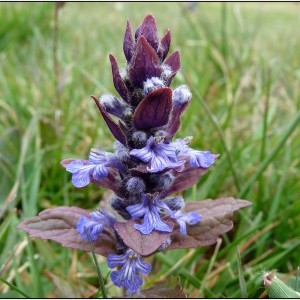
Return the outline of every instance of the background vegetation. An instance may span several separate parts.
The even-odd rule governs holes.
[[[11,284],[0,283],[0,293],[5,297],[86,297],[95,296],[98,290],[97,273],[91,254],[64,248],[52,242],[28,239],[25,233],[16,228],[21,220],[35,215],[45,208],[63,205],[73,205],[91,209],[96,208],[105,191],[94,186],[76,190],[71,183],[71,176],[58,165],[62,159],[71,157],[86,158],[91,147],[99,147],[110,151],[113,140],[89,95],[116,94],[113,87],[108,56],[111,51],[118,59],[120,65],[125,66],[122,44],[126,21],[130,20],[133,28],[137,27],[147,13],[151,12],[156,18],[160,36],[170,27],[172,36],[171,50],[181,49],[182,69],[173,82],[172,87],[187,83],[193,94],[193,100],[183,117],[183,123],[178,136],[194,135],[192,147],[222,154],[212,170],[192,189],[184,193],[184,199],[191,200],[229,196],[251,200],[252,206],[236,214],[234,230],[223,237],[221,244],[193,250],[175,250],[150,257],[154,270],[145,280],[145,289],[159,280],[172,276],[178,277],[189,297],[265,297],[260,278],[262,270],[278,269],[284,282],[295,280],[300,250],[299,228],[300,224],[299,152],[300,146],[299,124],[300,118],[300,30],[300,6],[296,3],[201,3],[197,4],[171,3],[67,3],[57,11],[58,23],[55,22],[55,3],[0,3],[0,222],[0,277]],[[119,296],[121,291],[111,284],[106,259],[99,256],[98,260],[106,281],[106,286],[109,296]]]

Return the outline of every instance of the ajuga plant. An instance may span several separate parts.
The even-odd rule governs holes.
[[[63,206],[44,210],[37,216],[23,221],[18,227],[26,231],[32,237],[54,240],[65,247],[75,248],[85,251],[91,251],[91,242],[95,253],[107,257],[108,267],[113,269],[109,276],[113,284],[124,289],[126,295],[142,294],[143,275],[151,273],[151,265],[143,259],[158,252],[182,248],[195,248],[215,244],[220,235],[233,228],[232,217],[234,211],[250,205],[248,201],[231,198],[212,199],[185,203],[180,193],[193,185],[209,170],[219,155],[206,151],[196,150],[190,147],[191,137],[173,139],[181,124],[181,117],[191,100],[191,93],[185,84],[174,89],[170,88],[172,80],[181,67],[179,50],[174,52],[168,56],[171,38],[169,30],[161,39],[158,38],[155,18],[148,14],[133,35],[129,21],[127,25],[123,43],[123,49],[127,63],[126,69],[120,73],[116,58],[112,55],[109,56],[114,86],[120,97],[105,94],[99,98],[92,96],[96,106],[114,138],[113,152],[108,152],[95,148],[91,148],[88,159],[65,159],[60,163],[72,176],[72,183],[77,188],[82,188],[91,183],[113,191],[110,201],[102,201],[98,210],[92,212],[78,207]]]

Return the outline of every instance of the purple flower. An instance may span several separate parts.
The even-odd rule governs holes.
[[[113,271],[111,274],[111,279],[116,286],[126,288],[128,294],[133,294],[137,293],[142,285],[143,281],[139,274],[140,273],[144,274],[148,274],[151,270],[151,265],[143,261],[140,255],[134,252],[132,249],[128,249],[123,255],[109,254],[107,257],[108,265],[110,268],[121,267],[121,269],[117,271]]]
[[[93,178],[101,179],[105,178],[108,174],[108,172],[105,166],[101,164],[99,165],[94,164],[90,164],[89,162],[85,163],[84,161],[80,160],[75,160],[67,166],[66,170],[72,173],[73,174],[72,179],[72,183],[73,183],[75,187],[80,188],[85,186],[89,184],[90,182],[90,176],[95,177]]]
[[[195,150],[187,146],[187,143],[191,141],[191,137],[189,137],[183,140],[181,139],[178,139],[170,144],[175,147],[178,159],[185,160],[189,160],[191,166],[196,168],[200,167],[204,168],[208,168],[213,164],[216,157],[217,156],[208,151],[203,151]]]
[[[160,231],[167,232],[171,232],[171,228],[167,224],[162,221],[160,214],[165,213],[169,214],[171,217],[174,215],[170,208],[157,197],[152,198],[148,195],[142,193],[142,202],[138,204],[127,206],[126,209],[134,220],[143,217],[144,221],[142,224],[136,224],[133,226],[143,234],[150,234],[154,229]]]
[[[80,188],[85,186],[90,183],[92,176],[96,180],[104,179],[108,175],[108,171],[106,167],[111,166],[120,169],[124,169],[124,167],[118,159],[113,154],[102,151],[98,149],[92,148],[89,157],[88,161],[84,160],[75,160],[69,164],[65,169],[73,174],[72,178],[72,182],[76,188]]]
[[[209,151],[202,151],[196,150],[189,148],[189,149],[187,152],[190,157],[190,162],[191,166],[196,167],[208,168],[213,164],[215,159],[215,155],[211,154],[211,152]]]
[[[174,216],[178,223],[180,227],[180,233],[184,235],[186,235],[187,231],[186,228],[186,224],[190,225],[194,225],[200,222],[201,220],[201,215],[195,212],[190,212],[185,214],[181,211],[180,210],[176,212]]]
[[[85,241],[89,241],[89,237],[91,241],[95,241],[102,232],[105,226],[113,227],[114,221],[115,223],[115,218],[110,214],[103,209],[101,211],[96,211],[89,214],[90,218],[86,218],[85,216],[81,216],[78,221],[77,224],[76,229],[80,234]],[[88,232],[89,236],[90,237],[87,236],[86,231]]]
[[[181,166],[185,161],[178,161],[176,154],[175,147],[170,144],[165,144],[162,137],[156,138],[152,136],[148,140],[146,146],[140,149],[134,149],[130,151],[130,155],[134,156],[141,160],[145,162],[150,162],[150,168],[147,166],[147,170],[154,173],[155,172],[163,171],[164,169],[169,168],[175,169]]]

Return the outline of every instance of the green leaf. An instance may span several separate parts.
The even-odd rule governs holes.
[[[272,270],[272,271],[263,273],[263,281],[266,288],[266,290],[270,298],[300,298],[300,293],[294,290],[279,279],[276,275],[276,271]]]
[[[243,271],[241,257],[239,248],[237,248],[237,254],[238,260],[237,258],[238,265],[239,283],[241,291],[241,298],[248,298],[247,286],[246,285],[245,279],[243,275]]]

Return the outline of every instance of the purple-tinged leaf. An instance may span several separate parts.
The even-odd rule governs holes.
[[[233,228],[232,216],[235,211],[251,205],[252,202],[231,198],[222,198],[214,200],[209,199],[196,202],[187,202],[185,208],[185,212],[195,212],[201,214],[201,221],[195,225],[187,225],[187,234],[185,235],[180,234],[178,225],[174,230],[171,235],[172,244],[166,249],[168,250],[182,248],[194,248],[211,245],[217,242],[217,239],[223,234],[229,231]]]
[[[90,212],[86,210],[76,207],[60,206],[62,207],[50,208],[39,213],[39,215],[25,220],[17,227],[27,232],[31,238],[48,239],[59,243],[64,247],[73,248],[85,251],[91,251],[90,244],[84,241],[81,236],[76,230],[76,226],[78,219],[82,216],[88,217]],[[110,253],[116,253],[115,246],[117,242],[114,231],[107,227],[105,227],[99,239],[94,242],[93,243],[95,249],[95,253],[106,256]]]
[[[166,59],[167,60],[163,63],[171,67],[173,73],[177,73],[180,69],[181,68],[180,59],[180,53],[178,50],[174,52]]]
[[[161,61],[162,62],[166,57],[169,51],[171,39],[171,35],[169,30],[168,30],[164,37],[161,39],[157,53]]]
[[[191,167],[189,163],[185,163],[183,171],[180,172],[172,171],[172,173],[175,178],[175,179],[171,187],[161,192],[160,195],[161,198],[164,198],[171,194],[176,193],[178,193],[187,189],[194,185],[194,184],[198,182],[199,178],[203,176],[208,170],[209,169],[203,168],[197,168]]]
[[[129,21],[127,21],[126,31],[125,32],[123,44],[123,48],[124,54],[128,63],[130,62],[134,52],[135,41],[134,41],[132,33],[131,28]]]
[[[120,187],[120,183],[122,182],[119,171],[118,170],[111,167],[107,167],[108,175],[104,178],[100,180],[97,180],[90,176],[90,181],[95,184],[101,187],[106,188],[107,188],[113,191],[114,193],[119,194]],[[63,168],[67,168],[68,165],[76,159],[70,158],[69,159],[65,159],[60,162],[60,163]],[[89,163],[89,161],[87,160],[83,160],[83,163]]]
[[[128,67],[128,71],[129,77],[133,85],[142,88],[143,86],[143,82],[152,77],[160,77],[161,74],[160,61],[156,53],[144,36],[140,36],[138,40],[135,52]]]
[[[150,14],[148,14],[144,19],[142,23],[138,28],[135,34],[135,39],[138,40],[140,36],[144,36],[148,42],[155,51],[157,51],[159,42],[158,40],[157,33],[156,22],[154,17]]]
[[[113,55],[111,54],[110,53],[109,57],[111,65],[113,78],[113,81],[115,88],[124,101],[129,102],[130,102],[130,94],[119,72],[117,61]]]
[[[170,233],[165,232],[161,232],[154,230],[150,234],[144,235],[138,230],[134,228],[134,224],[139,224],[138,222],[131,219],[126,222],[117,222],[114,226],[117,232],[127,246],[132,249],[136,252],[143,256],[147,256],[156,251],[162,244],[166,242],[170,235]],[[172,230],[175,223],[175,219],[167,218],[163,220]]]
[[[176,278],[172,277],[165,280],[158,282],[156,282],[151,288],[144,290],[140,291],[139,294],[136,294],[130,295],[130,298],[145,298],[147,299],[152,298],[156,298],[163,299],[161,298],[175,299],[177,298],[182,299],[187,298],[187,296],[180,285],[179,279],[178,277]]]
[[[170,141],[174,135],[178,130],[180,128],[181,122],[181,116],[182,114],[188,106],[189,104],[189,102],[185,102],[180,105],[173,107],[169,121],[168,126],[167,124],[166,132],[169,134],[168,139]]]
[[[121,130],[126,136],[130,135],[131,132],[130,131],[123,122],[119,121],[118,124]]]
[[[127,145],[126,137],[118,125],[117,125],[106,111],[104,107],[101,104],[96,97],[92,96],[91,96],[95,102],[102,116],[110,130],[114,136],[118,141],[124,145]]]
[[[181,68],[180,57],[180,53],[178,50],[174,52],[165,60],[164,64],[170,66],[172,70],[172,73],[166,81],[166,85],[169,86],[170,86],[171,82],[173,78],[180,69]]]
[[[146,96],[140,103],[137,107],[133,116],[133,124],[137,130],[146,130],[163,126],[167,124],[169,120],[169,116],[172,108],[172,90],[169,88],[159,88]]]

